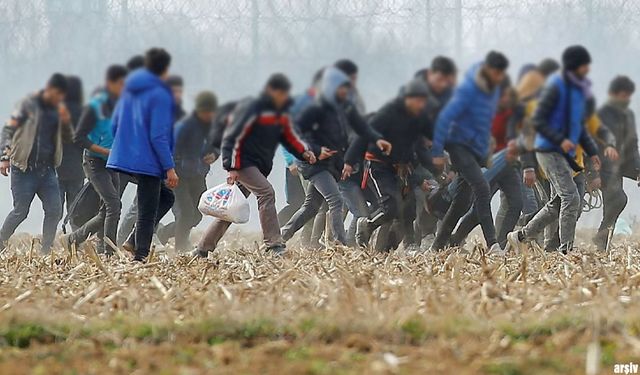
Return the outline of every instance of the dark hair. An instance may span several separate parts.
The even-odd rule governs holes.
[[[68,84],[67,79],[65,76],[60,73],[54,73],[49,79],[47,83],[47,88],[51,88],[56,89],[64,93],[66,93],[68,88]]]
[[[66,78],[67,86],[65,100],[66,103],[77,103],[81,105],[84,101],[83,88],[82,80],[78,76],[68,75]]]
[[[457,73],[457,68],[453,59],[443,56],[436,56],[432,61],[430,67],[430,72],[439,72],[446,76],[453,75]]]
[[[348,59],[342,59],[337,61],[334,65],[334,66],[348,76],[350,76],[358,73],[358,66],[352,61]]]
[[[550,58],[546,58],[539,63],[537,67],[540,73],[547,77],[554,73],[560,69],[560,64],[555,60]]]
[[[565,49],[562,55],[563,68],[567,71],[574,71],[580,67],[584,65],[589,65],[592,61],[591,56],[586,48],[580,45],[575,45],[569,47]]]
[[[276,73],[272,75],[271,74],[265,86],[274,90],[289,91],[291,88],[291,83],[287,76],[281,73]]]
[[[623,92],[633,94],[635,90],[635,84],[629,77],[625,76],[616,76],[611,82],[609,88],[609,94],[617,94]]]
[[[502,81],[499,86],[500,88],[503,92],[508,89],[512,87],[512,85],[511,78],[507,75]]]
[[[130,71],[136,70],[136,69],[144,67],[145,63],[145,59],[144,56],[140,55],[135,55],[129,59],[126,64],[127,69]]]
[[[168,86],[173,87],[183,87],[184,85],[184,81],[182,77],[178,75],[172,75],[168,77],[166,82]]]
[[[509,61],[505,55],[500,52],[494,51],[490,51],[487,55],[484,62],[486,66],[495,69],[503,71],[507,69],[509,65]]]
[[[107,68],[107,69],[105,77],[107,81],[111,82],[115,82],[127,76],[128,72],[128,70],[125,66],[121,65],[112,65]]]
[[[161,48],[152,48],[146,52],[145,57],[145,67],[154,74],[159,76],[165,73],[170,65],[171,61],[171,55],[165,50]]]

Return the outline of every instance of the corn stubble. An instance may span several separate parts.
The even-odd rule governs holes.
[[[407,254],[402,251],[386,254],[338,247],[315,252],[293,247],[283,259],[265,253],[245,235],[231,234],[218,252],[203,260],[172,254],[172,248],[157,249],[149,263],[133,265],[119,249],[110,259],[97,254],[91,243],[65,253],[59,248],[47,256],[36,255],[33,238],[19,239],[0,255],[0,372],[31,373],[40,366],[43,353],[49,353],[45,374],[72,368],[81,373],[119,373],[130,371],[205,373],[352,373],[439,373],[450,369],[460,373],[561,373],[590,374],[611,373],[613,364],[640,358],[640,335],[639,298],[640,272],[638,242],[617,242],[608,254],[595,252],[588,244],[568,256],[546,253],[536,246],[500,259],[487,258],[479,245],[468,251],[454,249],[439,253]],[[46,334],[29,336],[23,341],[16,340],[16,328],[39,327]],[[83,347],[84,357],[71,355]]]

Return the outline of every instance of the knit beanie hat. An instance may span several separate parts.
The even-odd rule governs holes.
[[[562,56],[563,68],[568,71],[573,71],[577,69],[581,66],[592,63],[591,57],[589,53],[585,47],[578,45],[568,47],[563,53]]]
[[[178,75],[172,75],[167,78],[166,82],[169,87],[183,87],[184,85],[184,81],[182,77]]]
[[[404,87],[403,93],[405,97],[429,97],[429,90],[426,84],[422,79],[415,78],[407,83]]]
[[[212,92],[208,91],[203,91],[198,94],[195,101],[195,110],[198,112],[213,112],[217,109],[218,103],[216,95]]]

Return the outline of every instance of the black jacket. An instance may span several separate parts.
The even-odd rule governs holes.
[[[216,116],[210,129],[207,139],[209,143],[207,147],[206,153],[215,153],[216,159],[221,156],[222,140],[226,129],[230,124],[232,115],[237,106],[238,102],[233,100],[232,102],[228,102],[219,107],[216,112]]]
[[[175,126],[174,137],[175,141],[174,150],[174,159],[176,166],[176,171],[179,176],[190,178],[206,176],[210,168],[208,164],[204,163],[203,158],[209,153],[208,146],[210,143],[207,138],[212,126],[212,123],[203,123],[197,116],[195,112],[179,121]]]
[[[83,154],[83,148],[70,139],[63,142],[63,152],[62,163],[57,169],[58,178],[61,180],[83,180],[85,176],[82,166]],[[69,86],[66,97],[65,103],[71,118],[71,127],[72,133],[76,132],[79,126],[79,121],[81,116],[83,99],[82,90],[82,82],[76,77],[68,77]]]
[[[381,134],[372,129],[358,112],[354,106],[347,103],[332,105],[321,97],[313,104],[300,113],[295,122],[304,140],[310,144],[316,155],[320,154],[321,147],[325,147],[338,153],[327,159],[318,161],[313,166],[305,162],[299,163],[299,170],[304,177],[308,178],[322,171],[327,170],[336,178],[340,177],[344,162],[344,157],[349,145],[350,134],[355,133],[368,142],[374,142],[383,138]]]
[[[598,115],[603,124],[612,132],[616,142],[615,146],[620,155],[620,160],[616,163],[628,169],[632,168],[636,174],[640,173],[640,155],[638,149],[638,138],[636,128],[635,117],[633,111],[621,108],[611,103],[607,103],[598,110]]]
[[[373,158],[389,165],[400,164],[410,164],[414,162],[417,156],[420,163],[429,170],[434,171],[430,153],[426,143],[433,133],[433,125],[425,111],[416,117],[409,114],[406,110],[403,97],[399,97],[387,103],[371,118],[369,123],[374,130],[382,134],[383,138],[391,143],[393,147],[390,155],[385,155],[373,144],[363,137],[358,138],[350,147],[347,153],[346,162],[351,165],[363,159],[363,150],[367,151]]]
[[[266,94],[262,94],[258,99],[248,98],[239,103],[233,114],[229,125],[224,131],[221,150],[223,167],[227,170],[239,170],[251,167],[256,167],[266,176],[270,173],[273,165],[273,160],[277,147],[280,143],[297,158],[302,159],[302,154],[309,148],[299,137],[293,127],[289,117],[288,109],[289,105],[282,109],[276,110],[271,99]]]

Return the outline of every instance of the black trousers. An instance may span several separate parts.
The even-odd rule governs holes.
[[[190,250],[191,246],[189,239],[191,230],[200,223],[202,219],[202,215],[198,209],[198,206],[201,195],[206,191],[206,183],[205,176],[191,176],[187,177],[181,177],[180,182],[174,191],[175,199],[175,203],[172,210],[175,218],[175,221],[165,226],[161,226],[157,229],[157,233],[160,239],[165,241],[172,237],[175,237],[175,247],[178,252]]]
[[[129,237],[126,242],[134,246],[135,250],[135,256],[134,260],[139,261],[143,260],[148,256],[155,228],[160,221],[173,206],[175,199],[173,191],[166,186],[163,180],[159,177],[138,174],[135,176],[137,180],[137,200],[138,212],[136,224],[134,230]]]
[[[456,183],[451,204],[439,228],[432,248],[437,250],[444,249],[448,244],[453,231],[461,218],[466,214],[472,204],[475,205],[476,214],[482,228],[487,247],[497,243],[496,233],[491,210],[491,192],[489,184],[484,177],[478,158],[465,145],[451,144],[446,147],[450,156],[453,168],[460,176]]]
[[[501,193],[501,201],[499,213],[496,216],[496,223],[497,241],[504,249],[507,234],[515,228],[522,209],[522,199],[520,169],[514,166],[507,166],[490,182],[491,193],[492,197],[499,190]],[[478,218],[477,206],[474,205],[464,216],[451,238],[451,245],[459,245],[480,222]]]
[[[393,238],[389,238],[385,243],[375,247],[378,250],[389,250],[398,245],[402,240],[406,245],[415,243],[413,223],[415,219],[415,197],[412,189],[401,180],[393,167],[383,163],[373,161],[369,163],[368,174],[367,187],[375,199],[377,203],[374,210],[369,216],[369,230],[372,232],[378,228],[393,223],[396,219],[398,222],[391,231]]]

